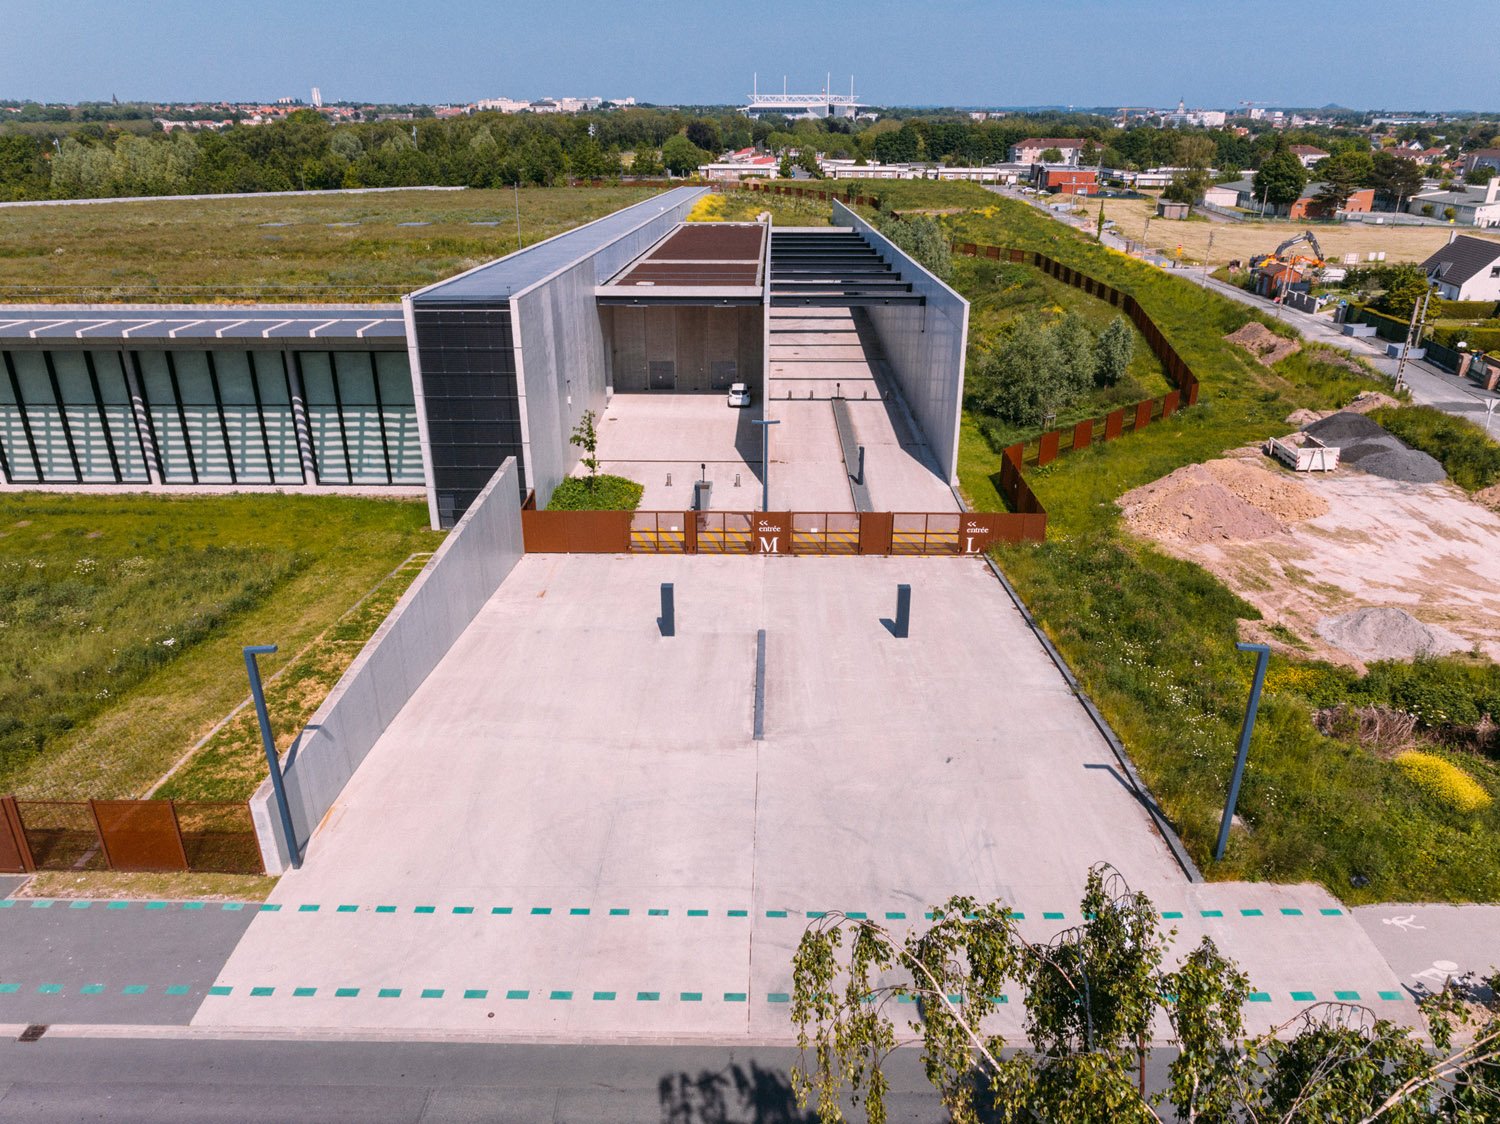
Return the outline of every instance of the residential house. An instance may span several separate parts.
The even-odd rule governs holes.
[[[1289,146],[1288,150],[1297,158],[1304,168],[1310,169],[1323,160],[1328,158],[1330,154],[1326,151],[1313,146],[1297,144]]]
[[[1201,202],[1209,205],[1227,208],[1232,208],[1239,205],[1239,194],[1234,183],[1219,185],[1212,185],[1205,189]]]
[[[1304,187],[1299,198],[1290,205],[1264,205],[1265,213],[1295,220],[1318,219],[1332,219],[1336,217],[1336,211],[1317,201],[1316,197],[1326,186],[1320,181],[1312,181]],[[1259,213],[1262,209],[1262,200],[1255,190],[1253,177],[1248,177],[1218,187],[1219,192],[1235,191],[1237,207]],[[1352,192],[1338,212],[1361,213],[1372,211],[1374,206],[1374,188],[1362,188]],[[1210,202],[1215,202],[1223,195],[1218,195]]]
[[[1448,220],[1451,209],[1451,221],[1457,225],[1471,226],[1483,228],[1500,226],[1500,176],[1492,177],[1486,186],[1458,187],[1450,191],[1437,190],[1420,192],[1408,200],[1407,211],[1412,214]]]
[[[1423,266],[1443,299],[1467,301],[1500,300],[1500,242],[1455,232],[1449,243],[1424,261]]]
[[[1029,138],[1012,145],[1009,150],[1009,163],[1036,164],[1042,162],[1042,154],[1051,148],[1061,153],[1060,159],[1052,162],[1072,166],[1076,166],[1087,141],[1075,138]]]
[[[1468,153],[1465,157],[1463,163],[1463,172],[1466,174],[1478,168],[1488,168],[1495,174],[1500,174],[1500,148],[1487,148]]]

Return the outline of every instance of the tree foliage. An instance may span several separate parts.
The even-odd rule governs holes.
[[[683,176],[691,174],[701,164],[707,162],[709,156],[684,135],[674,135],[666,140],[661,149],[661,157],[666,169],[674,175]]]
[[[1298,158],[1289,151],[1283,150],[1272,153],[1263,161],[1253,180],[1254,195],[1257,199],[1264,198],[1268,204],[1276,207],[1289,205],[1298,199],[1307,181],[1307,174]]]
[[[928,215],[915,215],[902,218],[882,213],[876,219],[880,232],[934,275],[943,280],[948,280],[952,274],[951,248],[947,237],[937,220]]]
[[[1128,323],[1118,316],[1097,337],[1077,313],[1068,313],[1051,325],[1035,313],[1015,318],[1006,326],[994,347],[970,364],[969,404],[980,412],[1012,425],[1035,426],[1043,424],[1047,415],[1068,407],[1094,386],[1113,386],[1125,375],[1133,354],[1134,336]]]
[[[1066,1121],[1081,1124],[1176,1120],[1220,1124],[1292,1124],[1308,1120],[1461,1124],[1495,1120],[1500,1111],[1500,1020],[1482,1015],[1460,1046],[1455,1033],[1473,1018],[1464,985],[1451,984],[1423,1003],[1432,1043],[1351,1003],[1321,1003],[1264,1035],[1246,1037],[1243,1009],[1251,994],[1249,978],[1207,937],[1167,969],[1174,931],[1165,931],[1154,904],[1105,865],[1090,870],[1081,902],[1082,923],[1041,944],[1024,938],[1006,904],[957,896],[928,912],[929,923],[899,937],[876,922],[832,912],[809,924],[793,957],[792,1012],[803,1058],[792,1079],[800,1107],[813,1102],[823,1124],[842,1122],[850,1101],[874,1124],[888,1120],[885,1061],[901,1042],[891,1007],[909,1003],[907,1026],[921,1049],[925,1072],[954,1122]],[[1147,1094],[1143,1062],[1157,1027],[1166,1029],[1164,1045],[1175,1050],[1164,1091]],[[1011,1042],[994,1030],[993,1005],[1019,992],[1025,1007],[1025,1042]]]
[[[1399,318],[1409,318],[1416,304],[1431,287],[1425,269],[1414,263],[1401,263],[1389,267],[1385,272],[1383,282],[1386,289],[1373,303],[1378,310]]]

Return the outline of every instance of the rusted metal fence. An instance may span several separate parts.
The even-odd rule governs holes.
[[[229,802],[177,802],[170,800],[112,800],[66,801],[25,800],[0,796],[0,872],[21,873],[43,870],[178,872],[184,871],[259,874],[264,871],[248,804]]]
[[[1047,517],[1032,497],[1030,511],[994,514],[854,512],[680,512],[670,511],[604,512],[521,510],[523,537],[527,553],[838,555],[950,555],[979,553],[995,542],[1042,541]],[[1006,465],[1018,473],[1007,450]],[[1029,496],[1023,480],[1019,486]]]

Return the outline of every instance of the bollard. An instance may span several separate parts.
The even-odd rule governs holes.
[[[661,614],[657,621],[662,637],[673,637],[675,633],[675,611],[673,583],[662,583],[660,587]]]
[[[893,634],[896,638],[908,638],[911,597],[911,586],[907,584],[897,584],[897,608],[892,630]]]
[[[858,468],[857,483],[862,486],[866,483],[864,479],[865,467],[865,446],[861,445],[858,448]]]

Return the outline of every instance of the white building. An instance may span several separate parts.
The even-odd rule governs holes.
[[[1008,157],[1010,163],[1033,164],[1042,162],[1042,154],[1050,149],[1056,149],[1061,155],[1059,160],[1047,161],[1056,164],[1077,165],[1081,153],[1087,141],[1075,138],[1028,138],[1010,146]]]
[[[1500,300],[1500,242],[1464,235],[1455,234],[1448,244],[1427,259],[1422,265],[1444,300]]]
[[[1177,109],[1160,115],[1163,127],[1193,126],[1207,128],[1219,128],[1224,126],[1227,116],[1226,111],[1206,110],[1202,109],[1188,110],[1185,105],[1185,101],[1180,100]]]
[[[1411,198],[1407,204],[1407,213],[1438,218],[1447,218],[1447,211],[1451,209],[1453,213],[1451,221],[1458,225],[1471,226],[1483,228],[1500,226],[1500,177],[1493,177],[1486,186],[1421,192]]]

